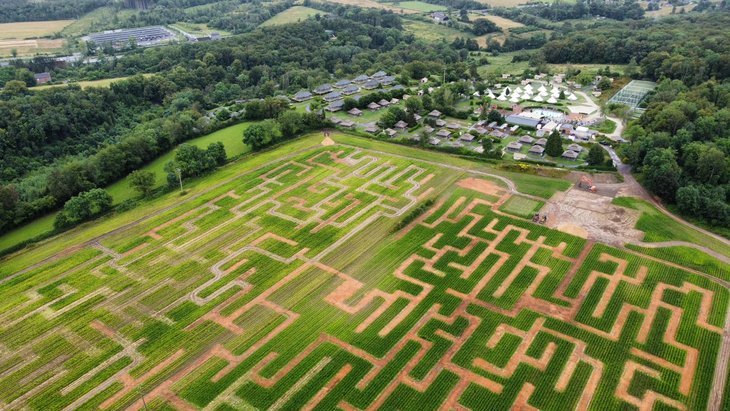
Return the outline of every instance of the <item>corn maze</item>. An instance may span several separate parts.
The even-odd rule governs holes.
[[[70,250],[31,270],[0,280],[0,409],[70,410],[75,409],[204,409],[208,410],[363,409],[575,409],[704,410],[709,402],[728,309],[728,291],[706,277],[514,218],[498,210],[511,194],[494,183],[454,170],[343,146],[319,147],[265,166],[121,232]],[[424,213],[409,214],[426,200],[435,200]],[[394,230],[406,218],[409,224]]]

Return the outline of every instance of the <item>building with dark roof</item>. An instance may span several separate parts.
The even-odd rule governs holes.
[[[313,90],[314,93],[319,95],[328,93],[332,91],[332,87],[331,84],[324,84],[317,87]]]
[[[312,98],[312,93],[306,90],[301,90],[294,95],[292,99],[298,102],[300,102],[308,100]]]
[[[525,127],[534,128],[541,122],[539,119],[535,119],[512,114],[514,115],[508,115],[505,120],[510,124],[517,125]]]

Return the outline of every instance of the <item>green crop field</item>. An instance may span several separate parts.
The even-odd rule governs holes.
[[[720,284],[691,272],[494,212],[500,203],[525,211],[530,205],[514,198],[496,174],[471,162],[434,153],[336,134],[332,145],[321,145],[322,136],[309,136],[255,156],[249,156],[191,184],[186,197],[171,193],[137,209],[103,219],[0,261],[0,409],[339,409],[635,409],[705,409],[713,386],[728,308],[728,291]],[[533,185],[540,178],[528,175],[517,188]]]
[[[261,26],[265,26],[278,25],[299,22],[317,14],[323,14],[323,12],[319,10],[302,6],[294,6],[284,11],[279,13],[262,23]]]

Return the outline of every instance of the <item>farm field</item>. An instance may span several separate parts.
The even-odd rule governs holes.
[[[480,3],[494,7],[504,7],[508,8],[512,7],[516,7],[520,5],[526,4],[532,2],[529,0],[476,0]]]
[[[317,14],[323,14],[323,12],[319,10],[302,6],[294,6],[284,11],[279,13],[261,24],[261,26],[281,25],[282,24],[294,23],[308,18]]]
[[[725,376],[716,366],[728,309],[728,290],[705,276],[517,219],[499,210],[514,194],[499,177],[460,165],[470,163],[442,155],[336,134],[330,142],[315,134],[233,164],[191,186],[187,197],[169,194],[142,209],[96,222],[1,261],[0,345],[0,409],[162,409],[289,409],[302,407],[324,409],[589,409],[654,408],[705,409],[713,389],[722,392]],[[521,184],[539,179],[528,175]],[[540,202],[528,193],[520,197]]]
[[[61,31],[67,26],[73,23],[75,20],[53,20],[51,21],[15,22],[11,23],[0,23],[0,39],[26,39],[50,36]]]
[[[386,3],[382,3],[372,0],[325,0],[331,3],[342,4],[350,6],[354,6],[366,8],[372,8],[390,10],[399,13],[409,14],[418,13],[416,10],[410,10],[399,7]]]
[[[416,37],[429,42],[443,40],[450,42],[458,37],[465,38],[471,38],[473,35],[448,27],[448,26],[415,20],[407,20],[403,19],[403,25],[405,30],[413,33]]]
[[[118,77],[116,78],[111,78],[105,79],[74,82],[58,84],[49,84],[31,87],[30,90],[42,90],[52,88],[61,87],[65,87],[71,84],[78,84],[81,88],[98,87],[107,87],[111,84],[118,81],[127,79],[130,77]]]
[[[524,24],[510,19],[495,15],[489,15],[487,16],[481,16],[472,18],[472,20],[481,18],[486,19],[494,23],[503,30],[506,31],[510,29],[520,27],[524,27]]]
[[[443,5],[432,4],[420,1],[404,1],[402,2],[397,2],[396,8],[397,7],[405,9],[413,10],[426,13],[430,12],[441,11],[445,11],[449,9]]]

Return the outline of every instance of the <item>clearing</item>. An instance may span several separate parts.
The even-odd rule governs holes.
[[[302,6],[294,6],[282,12],[281,12],[262,23],[260,26],[264,26],[279,25],[293,23],[304,20],[317,14],[326,14],[319,10]]]
[[[504,215],[497,209],[520,191],[519,185],[457,158],[334,133],[324,146],[322,134],[314,134],[233,163],[191,184],[187,197],[172,192],[136,209],[96,221],[1,261],[0,286],[0,408],[261,409],[423,409],[541,409],[706,408],[712,391],[724,392],[724,369],[716,367],[719,349],[730,341],[725,325],[730,295],[725,287],[708,276]],[[417,215],[410,214],[428,199],[434,204]],[[411,222],[396,232],[392,229],[405,219]]]

